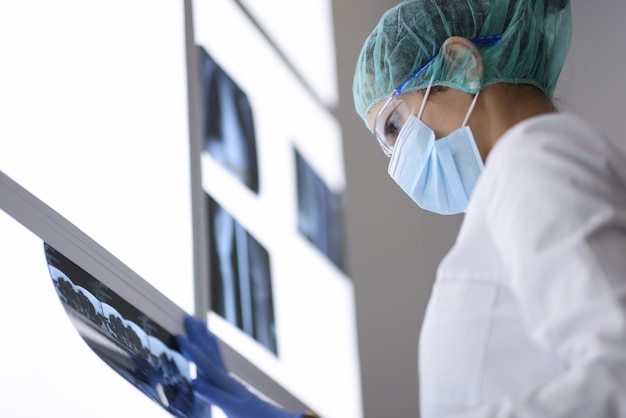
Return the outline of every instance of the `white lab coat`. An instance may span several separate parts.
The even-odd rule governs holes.
[[[426,314],[420,339],[419,356],[422,418],[443,417],[626,417],[626,156],[608,140],[599,135],[579,117],[569,114],[553,114],[532,118],[511,128],[492,149],[471,199],[456,243],[441,263]]]

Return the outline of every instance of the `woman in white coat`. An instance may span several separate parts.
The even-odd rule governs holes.
[[[419,351],[421,417],[585,417],[626,417],[626,156],[577,115],[559,113],[551,98],[569,46],[571,27],[569,0],[406,0],[385,13],[364,44],[356,66],[353,89],[356,110],[390,159],[388,173],[421,208],[441,214],[466,213],[457,241],[440,265],[421,333]],[[187,317],[189,339],[178,337],[182,350],[199,365],[200,377],[194,385],[199,398],[222,407],[233,416],[302,417],[268,406],[228,376],[215,345],[204,324]]]
[[[386,12],[363,46],[356,69],[353,88],[356,109],[390,160],[388,173],[421,208],[442,214],[466,213],[457,241],[440,265],[420,336],[419,359],[421,417],[626,417],[626,157],[579,116],[559,113],[551,99],[569,45],[571,20],[568,0],[448,0],[407,0]]]

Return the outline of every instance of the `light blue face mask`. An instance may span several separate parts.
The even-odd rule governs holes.
[[[483,163],[471,131],[466,124],[476,102],[478,94],[476,94],[461,128],[457,129],[449,135],[436,140],[434,132],[420,119],[430,90],[430,85],[423,100],[418,116],[410,116],[404,124],[398,136],[388,169],[390,175],[402,189],[406,193],[423,209],[445,215],[461,213],[466,209],[473,189],[482,170]]]

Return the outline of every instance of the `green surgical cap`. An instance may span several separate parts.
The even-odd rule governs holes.
[[[434,85],[445,86],[473,93],[486,86],[497,83],[529,84],[540,88],[548,97],[552,96],[568,50],[571,36],[571,16],[569,0],[405,0],[385,13],[364,44],[357,62],[353,83],[353,96],[356,110],[368,128],[367,117],[373,106],[388,97],[396,86],[436,55],[436,59],[416,78],[405,87],[404,92],[426,88],[432,76]],[[446,69],[439,51],[444,42],[451,36],[460,36],[471,40],[477,37],[499,35],[502,40],[495,45],[479,47],[484,67],[481,83],[468,83],[464,76],[465,72],[463,66],[454,66],[455,70]]]

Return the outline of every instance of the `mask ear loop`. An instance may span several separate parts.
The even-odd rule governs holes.
[[[469,119],[474,108],[478,97],[480,92],[480,89],[474,96],[473,100],[467,113],[461,127],[465,127]]]
[[[423,98],[417,117],[420,121],[424,110],[426,102],[431,90],[434,80],[434,75],[433,75],[430,80]]]

